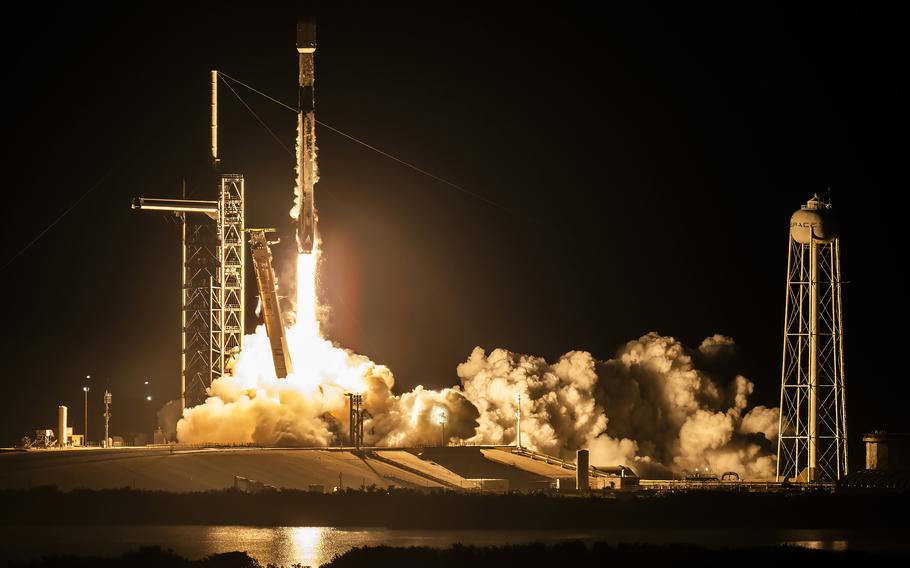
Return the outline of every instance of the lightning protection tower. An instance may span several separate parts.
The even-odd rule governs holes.
[[[785,310],[777,473],[777,481],[822,482],[836,481],[847,473],[847,446],[844,379],[843,336],[839,239],[836,219],[832,205],[815,196],[791,216]]]

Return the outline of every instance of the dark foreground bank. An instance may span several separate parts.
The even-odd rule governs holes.
[[[614,546],[598,543],[588,547],[578,541],[554,545],[533,544],[492,547],[455,546],[449,549],[376,547],[355,548],[322,566],[333,568],[350,568],[388,566],[399,568],[446,568],[450,567],[495,568],[511,565],[530,567],[576,566],[695,565],[701,567],[739,567],[783,565],[824,566],[828,567],[855,566],[865,563],[894,562],[896,558],[888,555],[851,551],[838,552],[788,547],[772,547],[713,550],[685,545],[622,545]],[[64,556],[46,558],[36,562],[8,565],[12,567],[44,568],[85,567],[116,568],[120,567],[147,568],[264,568],[259,562],[241,551],[214,555],[198,560],[188,560],[162,548],[145,548],[113,558]]]
[[[60,491],[54,488],[0,491],[0,525],[128,524],[143,525],[211,525],[373,527],[438,529],[661,528],[738,528],[865,528],[910,526],[909,495],[842,495],[826,493],[773,494],[697,492],[629,495],[618,498],[507,494],[426,493],[403,490],[381,491],[349,491],[333,494],[286,491],[249,494],[231,490],[183,494],[126,489]]]

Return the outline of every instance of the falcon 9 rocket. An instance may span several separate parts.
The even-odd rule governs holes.
[[[296,190],[298,202],[298,211],[296,235],[299,254],[311,254],[315,244],[315,231],[314,186],[318,179],[318,173],[316,164],[315,115],[315,103],[314,84],[315,80],[314,59],[316,47],[315,26],[313,22],[304,21],[297,24],[297,48],[299,60],[298,115],[296,153]]]

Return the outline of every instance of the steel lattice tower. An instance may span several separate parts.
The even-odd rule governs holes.
[[[212,379],[210,367],[212,328],[212,312],[218,308],[212,302],[213,283],[219,279],[217,226],[213,220],[202,216],[188,215],[186,211],[180,211],[183,229],[182,304],[181,398],[184,408],[202,403]]]
[[[847,474],[847,438],[845,404],[842,307],[839,240],[835,215],[831,205],[815,196],[791,217],[785,311],[777,473],[777,481],[828,482],[837,480]]]
[[[345,393],[349,400],[349,429],[350,445],[358,449],[363,445],[363,421],[366,415],[370,414],[364,409],[362,409],[363,395],[354,393]]]
[[[234,174],[221,175],[219,188],[218,213],[216,220],[218,239],[217,247],[216,272],[210,283],[210,332],[209,349],[210,382],[224,374],[232,357],[241,351],[244,327],[243,288],[245,269],[245,247],[242,235],[244,228],[244,181],[242,176]]]

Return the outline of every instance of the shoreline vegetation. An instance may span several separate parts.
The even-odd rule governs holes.
[[[791,494],[769,493],[726,493],[703,491],[656,494],[642,492],[605,497],[565,497],[542,494],[472,494],[402,490],[351,490],[327,494],[290,490],[246,493],[232,489],[192,493],[173,493],[130,489],[61,491],[51,486],[23,490],[0,490],[0,525],[112,525],[204,525],[379,527],[398,529],[540,529],[731,528],[830,529],[910,527],[910,494],[841,495],[824,492]]]
[[[496,568],[516,563],[524,567],[581,566],[657,566],[678,565],[683,562],[703,567],[760,567],[788,565],[839,567],[894,561],[897,557],[893,555],[855,551],[825,551],[786,546],[731,549],[710,549],[688,545],[647,545],[595,543],[589,546],[576,541],[546,545],[538,543],[484,547],[457,545],[443,549],[424,547],[397,548],[384,546],[355,548],[322,565],[323,568],[353,568],[385,566],[400,568],[447,568],[451,567]],[[272,564],[262,564],[244,552],[229,552],[191,561],[161,547],[149,547],[126,553],[118,557],[54,556],[35,561],[8,564],[12,567],[47,568],[69,567],[129,568],[280,568]],[[293,564],[288,568],[302,568],[302,564]]]

